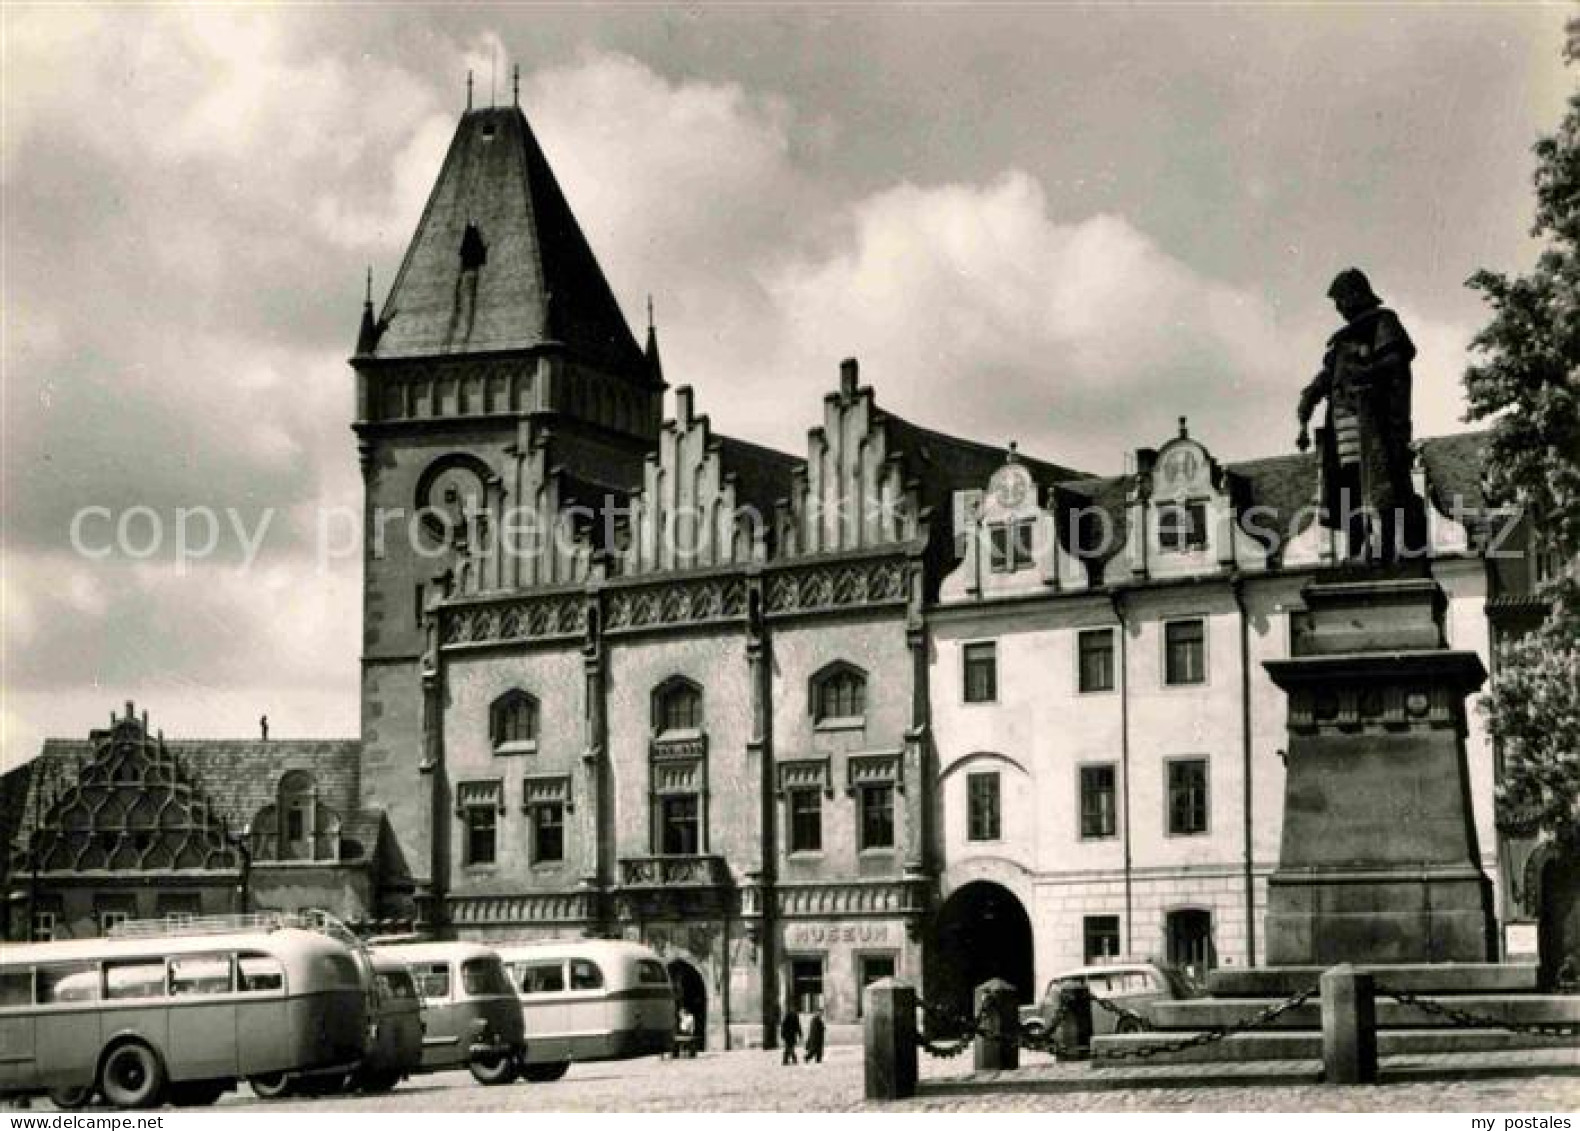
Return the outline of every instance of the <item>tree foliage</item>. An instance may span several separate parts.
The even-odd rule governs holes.
[[[1580,556],[1580,92],[1577,88],[1555,134],[1536,143],[1534,235],[1544,242],[1537,263],[1529,275],[1512,277],[1483,270],[1469,280],[1492,308],[1492,318],[1472,343],[1477,356],[1465,374],[1470,419],[1491,421],[1485,468],[1485,487],[1492,498],[1519,504],[1531,519],[1535,548],[1566,565],[1542,586],[1550,610],[1539,630],[1499,648],[1496,681],[1481,703],[1492,735],[1504,752],[1504,775],[1499,787],[1500,824],[1550,836],[1562,844],[1580,846],[1580,586],[1574,572]],[[1568,26],[1567,63],[1580,63],[1580,19]]]

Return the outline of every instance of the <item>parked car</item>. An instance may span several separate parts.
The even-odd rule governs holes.
[[[1034,1005],[1021,1006],[1022,1026],[1036,1032],[1046,1031],[1058,1013],[1061,986],[1072,982],[1084,984],[1094,996],[1131,1011],[1145,1015],[1144,1006],[1155,1001],[1198,997],[1203,993],[1183,970],[1151,961],[1123,962],[1081,967],[1053,976],[1040,1000]],[[1096,1035],[1136,1031],[1140,1026],[1133,1019],[1120,1017],[1100,1007],[1093,1007],[1093,1031]]]

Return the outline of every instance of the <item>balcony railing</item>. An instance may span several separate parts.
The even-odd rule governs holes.
[[[684,855],[680,856],[652,856],[619,859],[621,887],[654,889],[714,887],[726,886],[730,881],[729,870],[723,857],[706,855]]]

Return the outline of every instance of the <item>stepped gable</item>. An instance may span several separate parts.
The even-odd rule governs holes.
[[[518,107],[470,110],[462,116],[441,170],[379,318],[361,334],[358,357],[379,360],[566,347],[596,365],[646,386],[661,387],[661,381],[636,341],[535,136]]]

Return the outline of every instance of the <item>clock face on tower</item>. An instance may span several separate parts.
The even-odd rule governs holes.
[[[416,501],[424,535],[432,544],[440,545],[461,539],[466,540],[474,526],[482,521],[486,502],[484,478],[480,470],[469,462],[453,462],[441,460],[427,471],[419,484]]]

